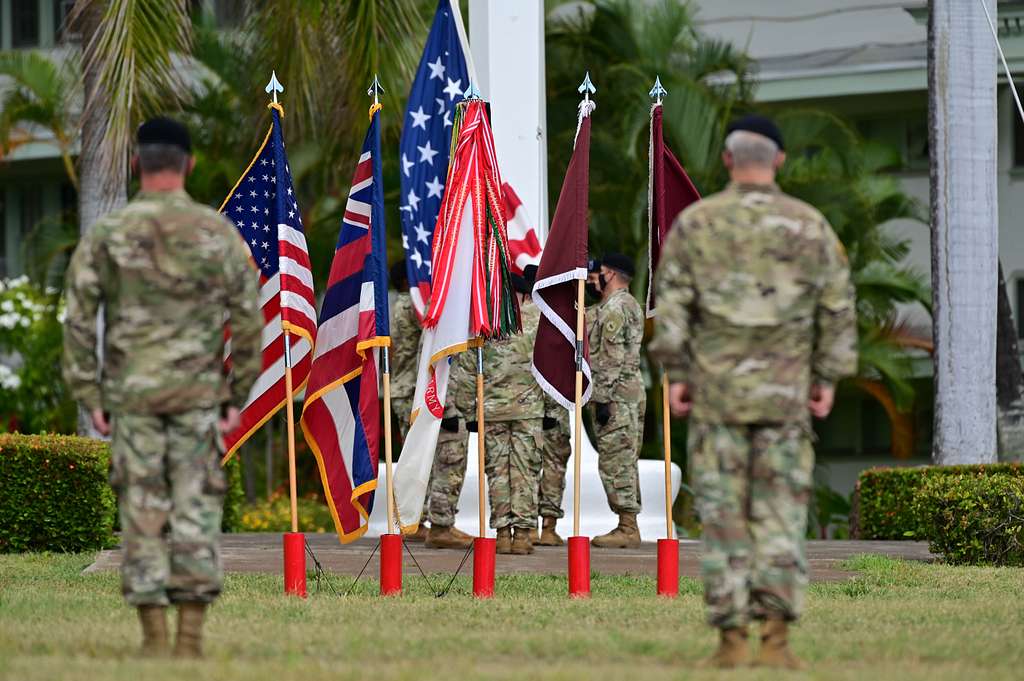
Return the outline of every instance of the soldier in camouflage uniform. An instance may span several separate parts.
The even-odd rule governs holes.
[[[112,435],[110,481],[118,496],[123,548],[122,589],[128,603],[137,607],[143,631],[143,655],[168,653],[166,611],[168,604],[178,605],[179,623],[175,655],[191,657],[201,656],[201,627],[206,606],[216,598],[222,587],[219,536],[226,480],[218,461],[222,435],[238,426],[239,411],[261,368],[261,332],[263,323],[258,294],[258,276],[233,225],[214,210],[193,202],[184,190],[185,177],[193,165],[186,128],[168,119],[153,119],[138,128],[139,150],[132,167],[141,174],[141,192],[125,207],[101,219],[82,238],[67,272],[64,377],[74,396],[90,413],[97,432]],[[232,374],[225,375],[223,324],[227,317],[232,333]],[[97,314],[103,314],[102,364],[97,361]]]
[[[415,390],[422,332],[409,291],[406,269],[404,260],[399,260],[390,269],[390,279],[397,289],[391,307],[391,333],[392,342],[390,350],[392,411],[403,442],[410,424],[410,418]]]
[[[523,555],[533,553],[533,540],[538,514],[538,485],[541,466],[542,426],[544,411],[543,394],[531,371],[533,349],[540,313],[527,294],[533,286],[522,277],[513,275],[513,282],[520,295],[523,333],[507,340],[487,343],[484,347],[483,358],[485,377],[484,405],[485,421],[485,467],[491,511],[490,526],[497,529],[497,553]],[[462,414],[475,414],[476,392],[468,390],[469,380],[463,380],[456,392],[456,403]],[[459,354],[460,369],[470,375],[475,373],[476,351]],[[475,432],[477,425],[475,418],[466,423],[470,432]]]
[[[543,528],[537,543],[543,546],[561,546],[565,542],[556,532],[557,521],[564,516],[562,505],[566,480],[567,463],[571,453],[569,422],[569,411],[557,403],[545,393],[544,402],[542,463],[538,494],[539,498],[538,506]]]
[[[656,279],[659,302],[652,353],[663,363],[670,379],[670,405],[675,416],[690,414],[689,469],[704,532],[702,570],[709,623],[722,631],[720,647],[707,663],[719,667],[735,667],[748,661],[747,628],[750,619],[762,621],[758,665],[793,668],[802,666],[788,647],[788,624],[800,615],[808,575],[803,543],[814,460],[809,417],[825,418],[832,406],[835,382],[856,370],[856,323],[854,294],[844,249],[824,217],[815,208],[782,193],[774,183],[775,171],[784,159],[781,134],[770,120],[752,115],[729,126],[724,159],[733,180],[725,190],[696,203],[679,216],[665,243]]]
[[[590,314],[593,321],[589,328],[590,358],[593,376],[592,399],[599,472],[611,510],[619,516],[619,525],[610,532],[593,539],[594,547],[615,548],[637,548],[641,541],[636,519],[641,509],[638,469],[639,452],[642,441],[646,396],[640,368],[640,350],[644,326],[644,313],[628,287],[634,273],[633,261],[624,255],[612,253],[602,257],[598,288],[602,298]]]

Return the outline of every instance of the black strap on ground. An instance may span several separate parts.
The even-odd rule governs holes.
[[[304,541],[306,551],[314,563],[314,576],[316,587],[316,591],[319,593],[321,589],[321,578],[324,580],[334,595],[339,595],[334,585],[318,558],[313,551],[308,541]]]
[[[345,596],[350,595],[356,584],[362,576],[380,546],[380,540],[378,540],[362,568],[349,587],[345,592]]]
[[[421,575],[428,585],[432,593],[436,595],[439,593],[418,562],[415,556],[409,547],[407,542],[403,539],[402,543]]]
[[[451,590],[456,578],[460,573],[470,555],[473,551],[475,546],[475,541],[467,550],[462,559],[457,569],[450,579],[448,583],[443,590],[436,592],[435,595],[438,598],[445,598]]]

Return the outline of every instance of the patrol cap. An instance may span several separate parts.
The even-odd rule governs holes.
[[[536,280],[536,276],[538,269],[537,265],[530,265],[524,266],[522,275],[512,274],[511,279],[514,289],[518,292],[524,294],[528,294],[532,293],[533,286]]]
[[[608,253],[601,259],[601,265],[617,271],[625,275],[630,278],[633,278],[635,274],[635,266],[632,259],[625,255],[620,253]]]
[[[596,273],[600,271],[601,263],[600,259],[591,257],[587,262],[587,267],[588,273]]]
[[[727,126],[726,133],[726,137],[733,132],[738,131],[745,131],[754,133],[765,137],[773,141],[778,147],[780,151],[784,150],[783,138],[781,132],[775,123],[767,117],[755,114],[750,114],[734,120]]]
[[[154,117],[140,125],[137,131],[137,141],[139,145],[158,144],[176,146],[191,155],[191,142],[189,132],[184,125],[170,118],[164,117]]]

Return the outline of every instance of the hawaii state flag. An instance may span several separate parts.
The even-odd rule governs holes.
[[[401,531],[414,533],[419,522],[446,399],[451,357],[477,344],[480,338],[500,339],[522,331],[518,303],[511,285],[506,228],[501,200],[501,184],[485,102],[475,98],[459,105],[455,121],[455,143],[446,182],[447,186],[434,235],[432,254],[434,275],[429,306],[425,315],[416,389],[413,402],[412,422],[394,471],[393,486]]]
[[[567,169],[533,290],[533,299],[542,313],[534,346],[532,371],[539,384],[557,402],[567,409],[573,409],[575,404],[575,373],[577,369],[577,302],[579,281],[587,279],[589,187],[589,156],[592,102],[581,103],[579,128],[572,157]],[[588,335],[584,327],[579,370],[583,373],[582,403],[587,403],[591,394]]]
[[[321,307],[315,352],[300,423],[304,434],[316,457],[326,497],[342,543],[349,542],[365,534],[376,488],[381,428],[378,361],[379,348],[390,346],[386,248],[381,166],[379,105],[375,105],[352,183],[329,276],[328,287]]]
[[[700,199],[699,193],[683,168],[664,140],[663,129],[663,106],[658,102],[652,106],[650,131],[649,214],[649,269],[647,303],[647,317],[654,317],[655,310],[654,274],[660,261],[662,245],[676,218],[686,207]]]

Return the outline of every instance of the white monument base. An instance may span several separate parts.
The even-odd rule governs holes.
[[[580,535],[592,537],[608,532],[617,525],[617,516],[609,509],[598,471],[596,451],[585,435],[582,444]],[[638,517],[638,523],[643,541],[653,541],[665,537],[664,464],[661,460],[639,460],[642,511]],[[456,525],[463,531],[476,535],[479,529],[477,498],[479,476],[476,434],[470,434],[468,446],[468,463],[464,486],[460,497]],[[383,461],[379,467],[379,486],[366,536],[376,537],[386,530],[385,471]],[[557,530],[563,538],[573,535],[573,490],[574,462],[569,458],[566,485],[562,506],[566,516],[558,521]],[[674,501],[681,484],[681,469],[672,463],[672,497]],[[495,531],[488,527],[487,536],[495,536]],[[484,518],[489,522],[489,505]]]

